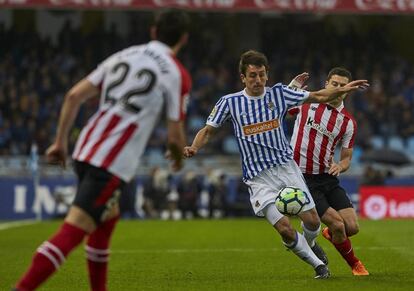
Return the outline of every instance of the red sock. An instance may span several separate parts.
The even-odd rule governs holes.
[[[107,268],[109,257],[109,245],[111,236],[119,217],[115,217],[99,225],[97,229],[88,237],[87,243],[85,247],[86,251],[89,275],[91,290],[96,291],[107,291]]]
[[[16,285],[17,289],[25,291],[37,289],[36,288],[49,278],[64,262],[68,254],[77,246],[81,243],[86,233],[85,231],[75,226],[65,223],[64,223],[55,235],[41,245],[37,250],[33,258],[31,266],[25,274]]]
[[[343,242],[338,244],[333,243],[335,247],[342,256],[346,261],[350,267],[354,266],[355,263],[359,261],[359,260],[354,254],[354,252],[350,241],[349,238],[345,238],[347,239]]]

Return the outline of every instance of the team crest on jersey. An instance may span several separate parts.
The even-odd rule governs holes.
[[[260,205],[260,204],[258,200],[256,200],[255,205],[255,207],[259,207]]]
[[[275,107],[274,103],[270,101],[267,105],[268,108],[273,111],[273,109],[274,111],[276,107]]]

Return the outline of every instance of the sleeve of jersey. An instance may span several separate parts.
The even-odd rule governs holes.
[[[295,88],[291,88],[287,86],[283,85],[282,86],[282,90],[284,99],[287,107],[289,108],[297,106],[303,104],[304,100],[308,98],[309,94],[309,92],[307,91]]]
[[[217,128],[221,126],[229,117],[229,110],[228,103],[224,97],[222,97],[216,104],[212,110],[208,118],[207,119],[206,124]]]
[[[189,101],[192,82],[190,75],[184,67],[179,64],[177,64],[179,71],[178,76],[173,76],[171,82],[168,82],[169,86],[167,96],[167,115],[170,120],[178,121],[185,120]]]
[[[87,76],[86,79],[91,82],[94,86],[99,87],[101,86],[105,73],[105,71],[103,63],[101,63],[98,67]]]
[[[342,142],[342,147],[347,148],[353,148],[357,127],[356,123],[354,119],[351,119],[348,123],[346,128],[344,136]]]

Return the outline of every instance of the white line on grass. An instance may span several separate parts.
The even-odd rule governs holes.
[[[24,220],[20,221],[16,221],[5,223],[0,223],[0,231],[3,230],[19,227],[27,225],[29,225],[37,223],[39,221],[33,220]]]
[[[263,249],[241,248],[227,248],[223,249],[142,249],[120,250],[115,249],[110,252],[115,253],[121,254],[140,253],[210,253],[231,252],[241,253],[256,252],[271,252],[283,250],[284,249],[270,248]],[[376,246],[371,247],[356,247],[353,249],[360,249],[374,251],[397,250],[406,250],[406,247],[397,247],[399,246],[392,247]]]

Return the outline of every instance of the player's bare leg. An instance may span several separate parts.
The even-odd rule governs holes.
[[[345,260],[351,268],[354,275],[359,276],[369,275],[369,273],[366,269],[362,263],[355,255],[352,246],[351,242],[347,236],[346,227],[346,223],[342,216],[337,211],[330,207],[327,210],[322,217],[322,222],[329,226],[323,230],[323,235],[326,239],[330,240],[335,247]],[[358,232],[357,224],[357,220],[352,219],[357,217],[352,214],[356,212],[352,209],[348,208],[341,210],[345,217],[349,217],[351,218],[348,224],[350,226],[350,230],[354,232]]]
[[[344,222],[345,226],[346,236],[350,237],[357,234],[359,231],[359,225],[357,215],[354,208],[345,208],[347,209],[342,209],[338,211]]]
[[[312,266],[315,270],[316,273],[315,278],[320,279],[328,278],[331,275],[327,267],[314,253],[309,246],[304,236],[295,230],[287,217],[280,214],[276,208],[275,204],[269,204],[264,210],[264,214],[267,219],[273,226],[275,228],[282,238],[283,244],[294,253],[301,259]]]
[[[298,215],[302,221],[301,224],[303,230],[303,234],[312,250],[321,261],[326,265],[328,264],[328,258],[326,254],[320,245],[316,243],[316,239],[320,232],[321,227],[320,226],[320,221],[319,217],[315,208],[310,209],[310,210],[302,212]]]

